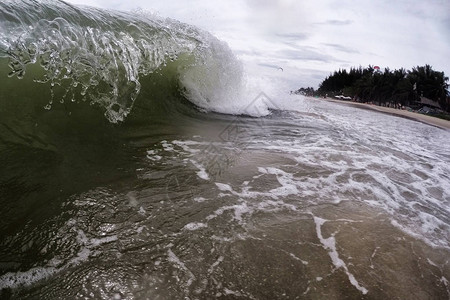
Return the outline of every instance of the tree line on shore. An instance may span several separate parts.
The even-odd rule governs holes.
[[[383,72],[379,67],[369,66],[365,68],[360,67],[341,70],[336,71],[325,78],[319,86],[318,90],[314,90],[312,87],[304,88],[291,92],[297,94],[302,94],[308,96],[331,96],[341,95],[349,97],[359,102],[371,102],[380,105],[407,106],[414,107],[420,104],[421,98],[425,97],[439,104],[443,110],[450,112],[450,101],[448,79],[443,72],[436,71],[429,65],[415,67],[410,70],[400,69],[392,70],[385,68]]]

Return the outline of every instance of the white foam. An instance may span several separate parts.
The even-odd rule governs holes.
[[[232,192],[233,190],[230,185],[222,183],[220,183],[216,182],[215,184],[219,189],[219,190],[223,191],[227,191]]]
[[[0,277],[0,289],[7,288],[16,288],[22,286],[28,286],[36,282],[47,278],[59,272],[59,269],[54,267],[36,267],[24,272],[7,273],[1,276]]]
[[[161,142],[162,147],[163,145],[164,150],[169,152],[173,152],[174,150],[173,144],[170,143],[165,140],[164,140],[162,141]]]
[[[138,213],[142,215],[146,215],[146,210],[142,207],[144,206],[140,206],[140,209],[139,207]]]
[[[217,260],[212,264],[208,270],[208,274],[212,274],[213,273],[215,268],[221,263],[223,262],[224,258],[223,256],[219,256]]]
[[[440,279],[440,283],[441,282],[445,285],[448,290],[449,286],[449,281],[446,277],[442,276]]]
[[[207,224],[199,222],[191,222],[193,223],[186,224],[183,228],[183,229],[191,231],[194,231],[202,228],[206,228],[207,226]]]
[[[200,203],[206,201],[206,198],[202,197],[196,197],[193,199],[195,202],[199,202]]]
[[[118,239],[117,235],[111,235],[113,236],[109,236],[102,238],[91,238],[89,242],[92,248],[93,247],[97,247],[103,244],[110,243],[118,240]]]
[[[153,156],[147,155],[147,158],[153,161],[158,161],[162,159],[162,156],[156,155],[151,155]]]
[[[271,172],[268,168],[258,167],[259,175],[254,177],[255,180],[270,173],[276,175],[281,187],[272,190],[274,196],[281,199],[289,195],[298,195],[300,199],[313,203],[340,203],[344,200],[362,201],[371,206],[384,210],[398,228],[434,247],[450,248],[450,225],[446,217],[450,212],[450,203],[445,199],[450,199],[450,166],[448,159],[450,155],[449,134],[443,131],[433,130],[434,138],[427,130],[423,135],[405,125],[400,136],[397,132],[390,132],[381,122],[370,125],[371,132],[366,132],[364,123],[368,120],[369,116],[351,123],[348,118],[353,112],[353,108],[343,108],[342,116],[335,112],[325,116],[333,119],[327,124],[334,129],[326,129],[328,133],[316,135],[310,139],[299,133],[296,139],[273,136],[269,142],[265,139],[253,139],[248,148],[253,150],[292,155],[302,168],[319,176],[298,178],[279,172]],[[264,195],[248,188],[241,191],[235,188],[232,194],[237,195],[242,198],[256,198]],[[318,111],[327,106],[326,102],[314,100],[311,105],[317,105]],[[301,121],[293,119],[293,124]],[[338,131],[339,135],[331,134]]]
[[[247,203],[243,202],[243,203],[237,205],[233,205],[232,208],[233,210],[234,208],[234,219],[240,222],[242,222],[243,221],[242,216],[246,214],[252,213],[252,209],[247,206]]]
[[[240,292],[231,290],[227,288],[223,288],[225,289],[223,290],[225,295],[231,295],[239,297],[242,297],[242,294]]]
[[[354,201],[366,204],[384,212],[392,220],[392,224],[415,238],[420,239],[434,247],[450,248],[450,225],[447,217],[450,212],[450,182],[448,175],[450,171],[448,160],[450,156],[449,133],[428,128],[427,131],[414,130],[405,124],[396,122],[392,128],[370,120],[371,113],[361,111],[362,117],[353,120],[354,108],[341,107],[318,100],[310,100],[307,105],[300,98],[296,100],[300,106],[298,111],[308,109],[307,115],[297,114],[284,119],[283,132],[261,129],[271,138],[254,138],[244,146],[250,151],[262,151],[294,159],[297,164],[285,165],[254,166],[259,173],[240,182],[219,182],[215,184],[220,193],[218,197],[227,199],[237,199],[239,208],[229,204],[207,217],[211,219],[231,210],[231,218],[242,223],[245,215],[250,215],[257,211],[272,212],[280,210],[300,211],[302,205],[338,204],[344,201]],[[196,155],[207,146],[203,142],[177,140],[170,142],[164,141],[163,148],[169,149],[186,157],[186,164],[193,164],[198,177],[206,181],[211,176]],[[229,149],[236,146],[216,142],[215,147]],[[378,115],[387,125],[391,117]],[[317,128],[305,127],[305,119]],[[271,190],[264,190],[265,182],[270,182]]]
[[[243,215],[247,214],[250,215],[255,211],[246,204],[248,203],[243,202],[239,204],[228,206],[224,206],[214,211],[214,213],[206,217],[206,220],[211,220],[216,218],[219,216],[223,215],[226,211],[230,211],[230,210],[234,211],[233,218],[233,219],[239,221],[237,222],[243,223]]]
[[[199,163],[194,160],[191,159],[190,161],[195,167],[199,169],[198,173],[197,171],[196,173],[198,177],[204,180],[209,180],[210,178],[207,172],[206,171],[205,167],[203,166]]]
[[[0,276],[0,289],[7,288],[17,288],[23,286],[28,286],[33,284],[41,280],[43,280],[55,275],[68,268],[72,266],[77,265],[88,260],[92,252],[90,248],[111,241],[107,238],[102,240],[93,240],[90,247],[86,247],[82,247],[80,251],[71,259],[66,264],[59,267],[54,267],[60,264],[61,261],[57,259],[53,259],[49,261],[45,267],[34,267],[27,271],[11,272]]]
[[[290,256],[296,260],[302,262],[302,264],[306,265],[310,264],[308,262],[301,259],[292,253],[289,253]]]
[[[168,256],[168,261],[174,264],[179,268],[184,271],[187,275],[188,279],[186,282],[186,287],[188,287],[192,285],[196,278],[194,275],[186,266],[180,259],[178,256],[176,256],[174,252],[170,249],[169,248],[167,252]]]
[[[89,258],[97,255],[101,252],[97,250],[103,245],[115,242],[119,239],[117,235],[111,235],[100,237],[88,237],[83,230],[77,227],[77,220],[73,218],[66,221],[65,225],[60,228],[57,237],[66,236],[68,232],[76,232],[75,240],[76,244],[71,246],[78,250],[67,257],[67,252],[63,258],[56,256],[52,259],[46,262],[45,266],[38,267],[34,267],[26,271],[12,272],[0,276],[0,289],[5,288],[17,288],[23,286],[28,286],[42,280],[46,279],[72,267],[83,263],[89,260]]]
[[[255,191],[250,190],[252,187],[248,181],[244,181],[242,185],[241,191],[237,191],[233,189],[230,185],[222,183],[216,183],[219,189],[224,192],[229,192],[232,194],[241,198],[255,198],[266,197],[274,199],[278,199],[280,197],[285,197],[291,195],[299,194],[299,190],[297,189],[296,182],[293,177],[293,175],[282,170],[277,168],[267,168],[259,167],[258,171],[264,175],[268,174],[272,175],[276,175],[277,180],[281,186],[273,189],[267,192]]]
[[[169,142],[163,139],[160,143],[164,150],[164,151],[176,153],[180,155],[182,161],[186,163],[190,162],[190,163],[199,170],[196,173],[199,178],[206,181],[210,179],[210,177],[202,163],[195,159],[194,160],[194,156],[200,152],[202,148],[207,146],[209,143],[188,140],[186,141],[176,140]],[[147,151],[147,159],[154,161],[160,161],[163,157],[159,155],[156,155],[157,151],[158,150],[152,149]],[[201,147],[199,149],[194,147]],[[150,176],[145,176],[148,178]]]
[[[339,258],[336,246],[336,241],[333,235],[325,239],[322,234],[321,227],[327,220],[314,216],[313,218],[316,225],[316,230],[317,236],[323,246],[323,248],[327,250],[330,257],[334,266],[339,269],[340,267],[344,270],[348,277],[350,282],[354,286],[363,294],[367,294],[368,290],[365,287],[361,286],[352,273],[350,273],[347,266],[343,260]]]

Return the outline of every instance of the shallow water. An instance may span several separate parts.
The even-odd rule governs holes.
[[[185,122],[181,135],[163,135],[170,128],[163,126],[149,136],[146,128],[133,128],[127,142],[132,159],[122,159],[128,170],[119,177],[109,173],[118,173],[105,157],[92,166],[90,186],[78,186],[78,191],[60,195],[55,191],[38,206],[16,200],[17,206],[2,211],[2,295],[18,298],[57,298],[61,297],[119,299],[215,298],[286,299],[348,298],[367,299],[446,299],[449,295],[449,157],[448,132],[412,121],[330,103],[304,100],[305,112],[275,112],[266,118],[253,118],[213,115],[201,120],[201,124]],[[24,216],[18,220],[16,211],[21,211]]]

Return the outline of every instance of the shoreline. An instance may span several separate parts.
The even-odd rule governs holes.
[[[336,99],[328,98],[316,98],[306,97],[313,100],[322,100],[355,107],[357,108],[366,109],[392,115],[394,116],[406,118],[415,121],[419,122],[436,127],[446,130],[450,130],[450,121],[431,116],[403,110],[380,106],[363,103],[349,101],[345,101]]]

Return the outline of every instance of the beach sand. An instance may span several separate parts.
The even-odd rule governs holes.
[[[364,109],[368,109],[401,117],[406,118],[427,124],[433,126],[448,130],[450,130],[450,121],[431,116],[426,115],[414,112],[386,107],[379,106],[370,104],[339,100],[330,98],[310,98],[316,100],[318,99],[332,102],[338,103],[355,107]]]

